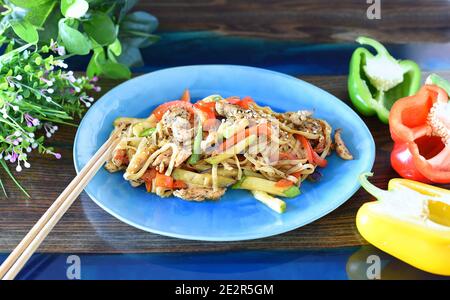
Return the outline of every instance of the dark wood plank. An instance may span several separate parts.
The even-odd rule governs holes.
[[[403,0],[381,1],[381,20],[368,20],[366,13],[369,4],[361,0],[344,0],[340,1],[318,0],[280,0],[276,1],[264,0],[199,0],[189,1],[167,0],[140,1],[137,8],[151,12],[159,18],[162,30],[211,30],[222,34],[255,37],[296,40],[311,42],[328,42],[353,41],[358,35],[368,35],[376,38],[384,42],[399,43],[414,42],[448,42],[450,35],[450,2],[445,0]]]
[[[145,232],[122,223],[105,212],[90,200],[86,194],[82,194],[40,247],[40,252],[87,253],[143,252],[181,252],[262,249],[302,249],[339,247],[360,245],[366,243],[357,232],[354,221],[357,210],[363,203],[371,199],[369,195],[360,189],[351,199],[333,212],[318,221],[296,230],[270,238],[241,242],[222,243],[179,240]],[[0,252],[11,251],[56,198],[75,175],[72,158],[72,150],[75,128],[63,127],[50,142],[64,156],[61,160],[32,157],[32,169],[17,176],[33,195],[32,199],[26,199],[13,185],[10,180],[5,181],[10,198],[0,197]],[[387,126],[382,124],[375,118],[363,118],[373,134],[377,147],[376,160],[374,168],[375,176],[371,181],[385,189],[389,179],[396,176],[389,163],[389,155],[392,145]],[[347,102],[346,76],[310,76],[301,78],[324,89]],[[102,81],[105,91],[117,84],[117,82]],[[450,71],[441,73],[450,80]],[[3,179],[5,174],[0,171],[0,175]]]

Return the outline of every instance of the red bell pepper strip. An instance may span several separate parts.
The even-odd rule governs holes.
[[[186,183],[184,181],[180,180],[174,180],[173,184],[173,188],[176,189],[183,189],[188,187]]]
[[[129,159],[127,153],[128,152],[124,149],[118,149],[115,154],[113,160],[117,163],[115,164],[119,164],[119,166],[126,165],[130,164],[129,163]]]
[[[248,97],[244,97],[242,100],[238,97],[230,97],[226,99],[227,102],[231,104],[237,105],[245,109],[249,109],[249,105],[250,103],[254,103],[254,100],[250,97],[246,96]]]
[[[182,101],[189,102],[190,102],[191,98],[190,97],[190,93],[188,89],[186,89],[183,93],[183,94],[180,100]]]
[[[215,102],[198,102],[194,104],[194,107],[198,109],[205,114],[207,120],[208,119],[214,119],[216,118],[215,109]]]
[[[155,169],[150,169],[146,171],[141,178],[143,180],[144,180],[147,192],[151,192],[152,188],[152,181],[156,176],[157,173]]]
[[[155,184],[157,187],[172,188],[173,188],[173,179],[171,176],[167,176],[163,174],[159,173],[157,173],[156,176]]]
[[[155,184],[157,187],[161,187],[173,189],[187,188],[187,184],[184,181],[180,180],[174,180],[171,176],[167,176],[163,174],[159,173],[156,173],[156,177]]]
[[[250,103],[254,103],[254,100],[250,97],[246,96],[248,97],[244,97],[237,105],[245,109],[249,109],[249,105]]]
[[[275,183],[275,186],[280,187],[288,187],[293,185],[294,183],[292,181],[285,179],[281,179]]]
[[[450,118],[449,109],[450,105],[447,93],[442,89],[433,85],[424,85],[416,95],[403,98],[393,104],[389,118],[389,123],[391,136],[394,141],[394,148],[391,154],[391,165],[397,172],[402,177],[418,181],[440,183],[450,183]]]
[[[164,103],[159,106],[153,111],[153,115],[159,120],[161,120],[165,112],[166,112],[170,109],[176,107],[182,107],[189,111],[193,115],[192,104],[189,102],[178,100],[168,102]]]
[[[295,173],[289,174],[297,178],[300,178],[301,174],[301,172],[299,171],[297,172],[293,172]]]
[[[198,101],[198,102],[194,104],[194,107],[200,111],[203,115],[204,117],[202,123],[203,129],[207,131],[219,124],[217,118],[216,120],[215,106],[215,102],[208,102]]]
[[[232,104],[233,104],[235,105],[241,101],[240,97],[236,96],[231,96],[233,97],[229,97],[225,99],[226,102]]]
[[[327,160],[323,158],[318,154],[314,151],[311,145],[307,139],[303,136],[297,134],[296,137],[301,143],[306,152],[307,158],[307,159],[311,164],[315,164],[323,168],[327,166]]]

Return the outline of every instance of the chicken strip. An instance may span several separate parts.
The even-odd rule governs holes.
[[[348,149],[345,144],[341,136],[342,129],[337,129],[335,132],[334,138],[335,142],[335,149],[338,156],[345,160],[352,160],[353,158],[353,156]]]
[[[176,190],[172,193],[177,197],[181,198],[185,200],[193,201],[216,200],[223,196],[226,190],[225,188],[218,188],[215,192],[214,190],[210,188],[190,187],[191,188]]]

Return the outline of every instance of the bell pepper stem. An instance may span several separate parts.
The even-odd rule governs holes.
[[[377,41],[373,39],[361,36],[356,39],[357,42],[362,45],[367,45],[371,46],[377,51],[379,55],[390,57],[392,58],[392,57],[385,47],[380,43]]]
[[[450,95],[450,82],[449,82],[443,78],[438,75],[433,73],[428,76],[425,83],[428,84],[435,85],[445,90],[448,95]]]
[[[373,175],[373,173],[369,172],[365,173],[362,173],[359,177],[359,181],[361,185],[368,193],[372,195],[379,200],[386,196],[389,192],[381,189],[372,184],[368,181],[368,177],[374,176]]]

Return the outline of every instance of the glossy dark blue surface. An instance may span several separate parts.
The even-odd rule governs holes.
[[[134,68],[133,71],[145,73],[163,68],[186,65],[209,64],[239,64],[259,67],[294,75],[344,75],[348,73],[349,60],[354,49],[360,45],[353,43],[317,44],[310,44],[299,41],[288,41],[268,40],[257,38],[247,38],[228,36],[206,31],[197,32],[160,32],[161,40],[143,51],[143,57],[145,61],[145,66]],[[440,44],[417,44],[387,44],[386,46],[393,56],[399,59],[413,59],[426,71],[433,71],[450,69],[450,43]],[[88,57],[79,57],[70,60],[70,65],[82,71],[88,63]]]
[[[371,255],[377,255],[380,259],[380,265],[379,270],[381,279],[450,279],[450,278],[433,275],[414,268],[390,256],[371,246],[312,251],[240,251],[236,252],[149,254],[124,254],[96,255],[84,254],[78,255],[80,262],[80,275],[82,280],[97,279],[127,279],[203,280],[208,279],[215,280],[238,279],[242,280],[261,279],[269,280],[284,279],[288,280],[297,279],[334,279],[338,280],[355,279],[362,280],[373,279],[368,270],[373,264],[366,259]],[[67,279],[67,272],[73,263],[67,263],[67,259],[71,254],[35,254],[16,279]],[[0,255],[0,263],[5,259],[7,255]]]

